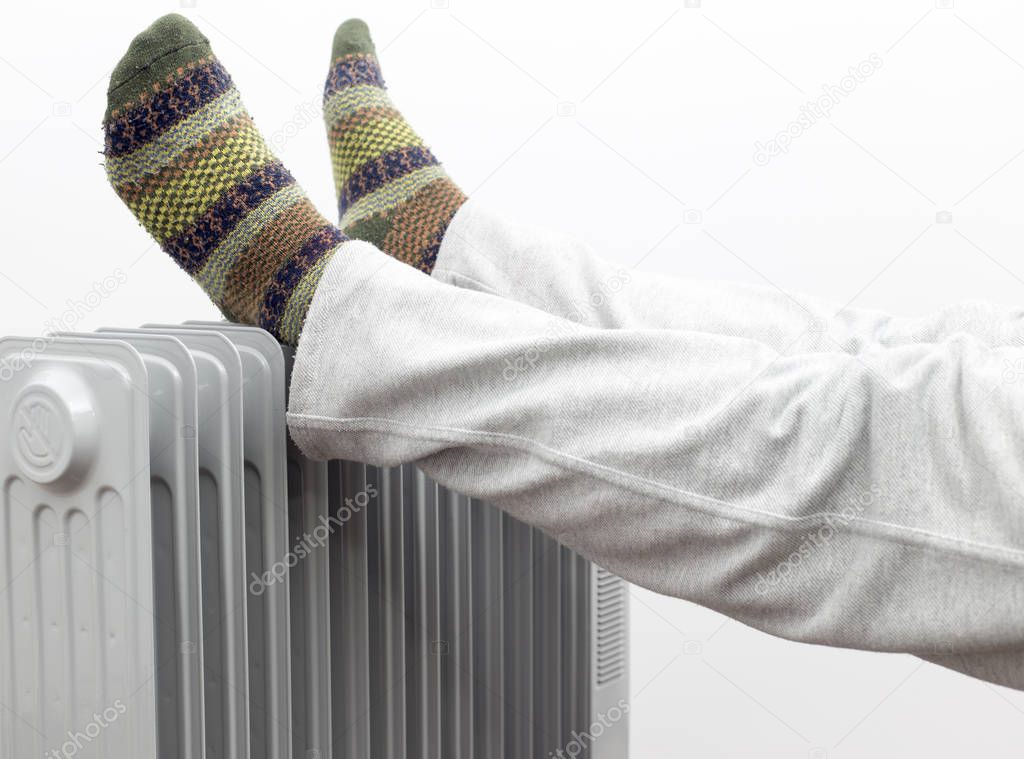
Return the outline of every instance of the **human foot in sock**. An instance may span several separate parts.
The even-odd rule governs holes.
[[[386,90],[368,28],[362,20],[352,19],[339,26],[334,39],[331,69],[325,86],[324,107],[342,230],[350,237],[371,242],[388,254],[429,274],[433,269],[444,232],[466,196],[446,174],[435,157],[392,104]]]
[[[173,14],[163,17],[136,37],[112,74],[105,117],[105,166],[110,183],[139,221],[169,255],[197,281],[226,316],[235,321],[262,326],[285,343],[296,344],[313,292],[328,260],[348,237],[318,213],[285,167],[273,156],[245,109],[228,73],[213,55],[208,40],[186,18]]]

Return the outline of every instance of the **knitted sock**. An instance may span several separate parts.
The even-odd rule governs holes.
[[[163,17],[136,37],[112,74],[105,117],[105,166],[109,181],[139,221],[175,261],[196,280],[230,320],[262,326],[286,343],[296,344],[315,287],[328,261],[347,237],[318,213],[285,167],[273,156],[245,109],[228,73],[213,55],[208,40],[186,18],[173,14]]]
[[[335,34],[332,56],[332,66],[325,86],[324,107],[342,230],[351,237],[371,242],[388,254],[429,274],[433,269],[444,232],[466,197],[446,174],[435,157],[392,104],[386,90],[366,23],[354,18],[342,24]]]

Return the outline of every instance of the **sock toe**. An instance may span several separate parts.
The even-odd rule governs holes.
[[[375,47],[371,37],[369,29],[366,23],[360,19],[353,18],[346,21],[340,25],[335,33],[332,50],[332,62],[343,56],[354,54],[375,54]]]
[[[183,16],[173,13],[161,17],[133,39],[127,51],[115,67],[110,80],[106,118],[114,110],[135,99],[138,95],[151,89],[153,85],[162,82],[177,69],[210,54],[211,50],[209,41],[196,26]]]

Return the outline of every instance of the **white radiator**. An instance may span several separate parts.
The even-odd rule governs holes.
[[[625,758],[628,726],[627,602],[625,584],[537,531],[489,507],[436,485],[412,466],[385,469],[346,462],[319,463],[304,459],[287,439],[284,406],[291,355],[263,330],[216,323],[192,324],[0,341],[0,414],[8,422],[0,450],[0,759],[141,759],[405,759]]]

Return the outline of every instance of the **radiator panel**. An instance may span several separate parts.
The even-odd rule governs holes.
[[[289,615],[289,582],[279,572],[288,568],[283,562],[290,549],[289,542],[285,413],[285,362],[279,343],[265,331],[215,322],[193,322],[182,325],[189,329],[217,331],[230,340],[239,353],[244,381],[242,392],[243,414],[244,495],[246,527],[245,563],[249,589],[247,621],[249,676],[250,753],[252,759],[286,759],[291,756],[291,693]],[[166,330],[168,325],[151,325]]]
[[[198,381],[198,452],[201,588],[203,625],[205,729],[206,759],[248,759],[250,753],[247,642],[247,594],[245,548],[242,364],[237,348],[220,333],[179,328],[146,328],[137,331],[145,335],[164,334],[174,336],[188,348],[196,365]]]
[[[104,353],[102,342],[114,338],[130,344],[140,355],[148,373],[150,483],[152,519],[158,705],[159,755],[196,759],[203,756],[204,724],[203,660],[200,582],[198,439],[198,383],[196,365],[189,350],[174,336],[108,331],[75,335],[82,340],[101,340],[95,351],[98,358]]]
[[[292,710],[292,756],[296,759],[331,756],[331,675],[332,671],[330,569],[327,549],[331,523],[328,508],[328,464],[306,460],[289,438],[287,445],[287,470],[289,547],[308,546],[308,556],[290,571]],[[283,350],[287,377],[290,373],[293,354],[289,347]]]
[[[0,640],[4,710],[0,710],[0,747],[4,756],[44,756],[70,742],[80,757],[151,756],[157,751],[152,532],[150,515],[147,375],[140,355],[124,342],[106,341],[98,357],[93,344],[69,338],[47,338],[41,345],[29,339],[5,338],[0,341],[0,364],[11,372],[0,385],[0,413],[5,421],[6,439],[0,450],[2,485],[0,508],[0,585],[3,589]]]

